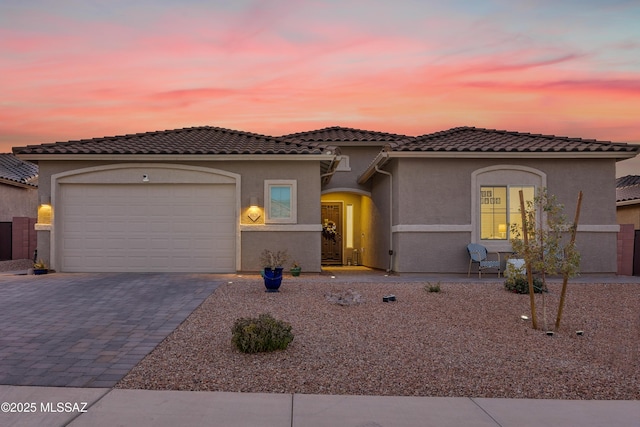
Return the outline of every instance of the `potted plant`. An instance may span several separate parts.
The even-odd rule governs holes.
[[[46,264],[43,260],[39,259],[38,261],[34,263],[33,269],[33,273],[34,275],[38,275],[47,274],[48,272],[48,268]]]
[[[264,282],[267,292],[278,292],[282,281],[282,276],[283,266],[286,262],[288,258],[287,250],[281,251],[273,251],[265,249],[261,255],[261,262],[264,267],[263,274]]]
[[[301,271],[301,267],[298,263],[297,261],[293,261],[292,266],[290,270],[292,276],[296,277],[300,276]]]

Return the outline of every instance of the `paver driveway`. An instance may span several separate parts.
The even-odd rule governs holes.
[[[68,386],[79,387],[112,387],[133,367],[170,333],[220,285],[221,276],[153,273],[81,274],[58,273],[44,276],[0,276],[0,385]]]

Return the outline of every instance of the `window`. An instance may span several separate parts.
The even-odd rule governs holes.
[[[535,186],[512,185],[508,186],[490,186],[484,185],[480,187],[480,240],[510,240],[511,223],[521,227],[522,222],[521,217],[519,191],[522,189],[525,203],[532,201],[535,195]]]
[[[266,212],[265,223],[297,223],[297,213],[296,209],[297,201],[297,188],[295,180],[265,180],[265,208]]]

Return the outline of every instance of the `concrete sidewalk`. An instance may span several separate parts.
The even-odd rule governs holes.
[[[163,391],[15,386],[0,386],[0,402],[3,406],[0,415],[0,425],[5,426],[185,426],[209,426],[242,427],[253,426],[276,427],[325,427],[436,426],[521,427],[536,426],[627,427],[640,426],[640,401],[590,401],[430,397],[331,396],[322,395]],[[7,408],[17,410],[31,409],[32,413],[6,412]]]

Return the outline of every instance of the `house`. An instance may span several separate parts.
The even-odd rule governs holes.
[[[36,237],[33,227],[37,213],[38,199],[38,168],[35,164],[24,161],[9,153],[2,153],[0,157],[0,260],[21,259],[29,259],[33,257],[36,241]]]
[[[616,211],[617,221],[621,228],[618,246],[618,274],[631,275],[640,275],[640,250],[635,250],[640,247],[640,176],[634,175],[628,175],[616,179]]]
[[[40,170],[40,196],[51,199],[51,221],[38,223],[38,250],[59,271],[166,271],[227,272],[260,270],[259,256],[262,249],[288,249],[307,272],[319,272],[322,264],[356,264],[399,272],[466,273],[468,265],[467,243],[480,242],[491,250],[510,254],[509,224],[518,222],[519,189],[531,200],[538,189],[546,186],[572,213],[580,189],[584,194],[577,242],[583,258],[582,272],[616,272],[615,162],[637,156],[640,146],[581,139],[463,127],[417,137],[339,127],[335,127],[275,137],[212,127],[199,127],[13,148],[20,158],[38,163]]]
[[[640,176],[634,175],[628,175],[616,179],[616,206],[617,222],[620,224],[633,224],[635,230],[640,230]]]
[[[262,249],[287,249],[297,257],[307,271],[320,271],[320,226],[319,203],[322,181],[330,176],[337,164],[338,155],[332,147],[285,142],[273,137],[212,127],[190,128],[14,148],[14,152],[23,159],[37,162],[40,170],[40,195],[51,200],[51,220],[37,222],[38,253],[53,269],[65,272],[152,271],[185,272],[230,272],[260,269],[259,258]]]
[[[579,191],[584,193],[577,243],[582,253],[582,272],[616,272],[616,239],[618,228],[613,207],[615,167],[616,161],[637,156],[639,146],[590,140],[465,127],[461,127],[413,138],[398,135],[334,128],[292,135],[317,144],[324,142],[337,146],[343,153],[352,153],[355,145],[370,145],[367,167],[345,172],[339,166],[331,182],[323,187],[322,201],[344,205],[345,218],[330,221],[344,224],[343,246],[347,252],[341,263],[347,263],[352,242],[362,263],[368,266],[402,272],[465,272],[469,264],[465,248],[469,242],[480,242],[490,250],[510,255],[509,224],[519,221],[519,190],[523,190],[526,198],[531,201],[537,188],[545,187],[563,203],[570,214],[574,211]],[[355,164],[350,155],[349,164]]]

